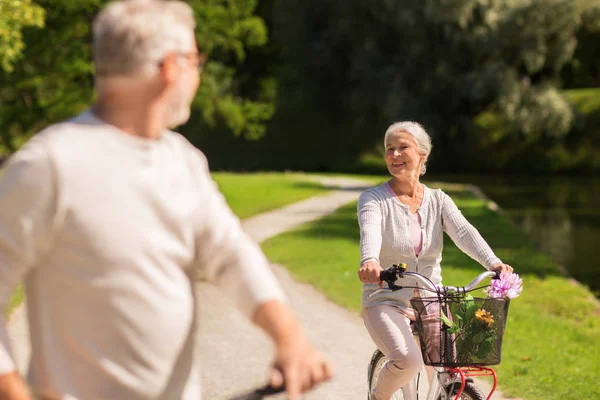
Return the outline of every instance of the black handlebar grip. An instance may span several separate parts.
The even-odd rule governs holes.
[[[229,400],[263,400],[263,398],[268,397],[275,394],[281,393],[285,391],[285,387],[275,388],[269,385],[263,387],[241,395],[230,398]]]
[[[267,396],[281,393],[285,391],[285,386],[277,387],[277,388],[270,386],[272,385],[268,385],[256,391],[261,394],[263,396]]]
[[[383,281],[396,281],[397,277],[396,273],[393,268],[384,269],[380,274],[380,280]]]

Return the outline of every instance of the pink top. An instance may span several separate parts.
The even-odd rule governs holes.
[[[416,257],[418,256],[422,248],[422,237],[421,218],[418,211],[414,214],[409,212],[409,223],[411,236],[411,240]]]

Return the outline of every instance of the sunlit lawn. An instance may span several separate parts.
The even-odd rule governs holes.
[[[476,226],[502,259],[513,266],[524,279],[524,290],[522,296],[512,301],[503,344],[502,363],[497,368],[502,389],[507,396],[517,396],[529,399],[589,399],[600,398],[600,340],[600,307],[590,292],[579,284],[575,284],[556,273],[557,269],[549,257],[536,251],[525,236],[504,218],[488,209],[483,202],[469,192],[446,190],[455,200],[467,218]],[[322,219],[266,241],[262,246],[270,259],[287,267],[298,280],[312,284],[336,303],[355,311],[360,309],[360,284],[356,275],[359,253],[358,244],[359,238],[355,202]],[[444,284],[464,285],[484,269],[455,247],[450,240],[446,240],[443,263]],[[369,360],[356,360],[366,365]]]
[[[328,189],[316,182],[309,180],[308,175],[292,173],[270,173],[240,174],[219,172],[212,175],[233,211],[242,219],[271,210],[314,196],[326,193]]]

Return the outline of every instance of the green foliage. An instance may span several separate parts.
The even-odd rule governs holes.
[[[0,125],[6,128],[1,131],[2,146],[6,152],[15,149],[33,133],[52,122],[67,118],[80,111],[92,100],[92,67],[90,61],[90,31],[89,22],[93,17],[95,10],[100,2],[92,0],[72,2],[65,2],[57,0],[41,0],[36,2],[46,10],[45,30],[33,29],[24,32],[23,38],[26,45],[21,58],[15,64],[14,72],[0,71]]]
[[[600,67],[597,62],[600,57],[600,50],[597,45],[600,38],[600,7],[596,6],[586,10],[582,15],[582,25],[577,34],[577,47],[572,59],[566,66],[562,72],[561,77],[564,83],[564,88],[590,88],[600,86]]]
[[[40,28],[44,26],[44,10],[30,0],[0,0],[0,68],[8,72],[12,72],[14,64],[20,57],[25,47],[23,40],[22,30],[27,27],[38,27]]]
[[[597,86],[600,82],[597,44],[600,33],[600,0],[369,0],[288,0],[189,0],[197,16],[197,43],[210,57],[193,108],[192,119],[180,130],[206,153],[217,168],[248,170],[264,169],[330,171],[375,171],[383,133],[392,120],[413,119],[424,123],[435,140],[429,171],[516,170],[524,171],[579,171],[598,167],[596,125],[577,111],[560,87]],[[10,0],[0,0],[0,126],[0,152],[7,153],[19,147],[33,132],[82,110],[93,101],[89,24],[104,0]],[[36,28],[45,17],[45,29]]]
[[[275,38],[281,44],[285,71],[280,75],[282,87],[286,87],[286,98],[281,98],[275,124],[278,130],[287,120],[302,119],[302,124],[292,124],[293,135],[302,133],[321,142],[330,139],[334,143],[343,143],[344,153],[356,156],[366,149],[379,146],[385,129],[393,120],[414,119],[424,122],[434,137],[433,168],[467,168],[479,161],[462,155],[467,151],[473,153],[482,149],[482,142],[489,143],[493,138],[481,137],[484,133],[473,130],[472,120],[483,111],[494,107],[509,123],[509,132],[517,142],[526,144],[551,142],[565,137],[572,127],[575,118],[569,105],[557,88],[561,70],[573,57],[578,29],[582,26],[584,16],[600,4],[597,0],[500,0],[396,1],[378,0],[372,1],[294,0],[277,3],[274,20]],[[306,152],[313,141],[306,141]],[[331,167],[333,160],[323,160]]]
[[[577,122],[569,138],[570,140],[563,146],[557,148],[553,155],[559,159],[564,165],[580,166],[589,170],[594,171],[600,170],[600,89],[578,89],[565,92],[566,97],[576,110]]]
[[[600,167],[600,135],[598,131],[600,124],[600,91],[596,89],[575,89],[558,93],[555,89],[549,89],[547,104],[528,119],[531,125],[520,128],[530,130],[531,134],[520,132],[518,127],[496,108],[482,112],[474,120],[474,125],[478,134],[478,147],[485,152],[493,152],[495,157],[479,161],[486,169],[502,171],[536,170],[541,171],[597,171]],[[548,112],[552,107],[552,98],[556,101],[555,106],[569,108],[572,122],[567,134],[559,134],[561,122],[551,118],[562,114]],[[540,132],[548,132],[544,140],[540,140]],[[516,111],[523,113],[527,108]],[[552,134],[553,127],[558,131]],[[542,97],[537,97],[540,102]]]
[[[192,0],[187,2],[194,8],[198,22],[197,31],[197,40],[200,48],[207,53],[221,52],[230,57],[234,57],[237,61],[243,61],[246,56],[246,47],[263,46],[267,40],[267,32],[263,20],[252,15],[257,4],[257,0],[231,0],[225,2],[221,0]]]
[[[31,135],[51,123],[66,119],[83,110],[94,100],[93,85],[93,67],[91,61],[91,22],[106,0],[39,0],[36,7],[29,1],[0,0],[0,60],[5,68],[0,71],[0,125],[4,127],[1,133],[0,152],[8,153],[15,150]],[[265,79],[259,91],[247,92],[241,90],[238,76],[246,56],[246,49],[264,46],[267,39],[266,25],[253,14],[257,0],[205,1],[189,1],[194,9],[197,21],[197,40],[200,47],[211,57],[203,77],[203,82],[193,104],[196,123],[208,129],[223,125],[235,134],[253,139],[261,137],[266,129],[264,125],[274,112],[273,100],[277,89]],[[41,25],[45,9],[45,29],[24,29],[20,43],[21,25]],[[192,138],[198,127],[190,127],[187,131]],[[21,57],[16,57],[17,52],[22,52]],[[14,67],[12,73],[7,66]]]
[[[240,84],[243,78],[239,76],[247,57],[247,51],[265,46],[268,39],[266,24],[259,18],[253,14],[259,0],[232,0],[224,2],[220,0],[193,0],[189,2],[195,10],[198,23],[196,37],[200,49],[210,55],[211,59],[202,78],[202,83],[194,102],[196,112],[202,121],[195,120],[196,123],[210,130],[222,124],[235,135],[253,140],[261,138],[265,132],[265,122],[271,118],[274,112],[275,91],[263,86],[252,92],[244,91]],[[198,127],[191,124],[182,130],[192,141],[197,142]],[[258,76],[253,78],[265,83],[265,77]]]

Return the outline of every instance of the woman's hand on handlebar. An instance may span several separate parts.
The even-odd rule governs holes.
[[[361,282],[374,284],[377,283],[381,288],[382,284],[380,278],[380,274],[383,270],[379,263],[373,260],[364,262],[358,271],[358,275]]]
[[[496,271],[499,273],[505,272],[510,274],[514,271],[513,269],[510,265],[502,263],[503,262],[499,262],[494,264],[488,269],[491,271]]]

